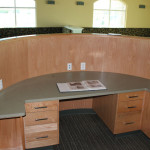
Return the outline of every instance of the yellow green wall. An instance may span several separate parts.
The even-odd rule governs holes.
[[[130,27],[145,28],[150,28],[150,18],[149,20],[150,16],[150,0],[124,0],[127,6],[127,12],[126,27]],[[146,7],[145,9],[141,9],[139,8],[139,4],[143,4],[147,6]]]
[[[61,26],[70,25],[85,27],[92,27],[93,17],[93,4],[95,0],[81,0],[85,2],[84,6],[77,6],[76,4],[76,0],[55,0],[55,5],[52,5],[46,4],[46,0],[36,0],[37,14],[37,26],[40,27],[57,27]],[[126,3],[127,7],[126,26],[126,27],[149,28],[150,28],[150,0],[121,0]],[[139,4],[145,4],[147,8],[143,9],[139,9]]]

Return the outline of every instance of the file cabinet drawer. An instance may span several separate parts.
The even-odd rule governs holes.
[[[52,131],[42,132],[36,132],[28,134],[26,134],[25,141],[28,142],[39,141],[51,139],[56,139],[57,137],[58,131],[56,130]]]
[[[118,94],[118,101],[126,101],[135,100],[139,100],[144,98],[144,93],[146,92],[142,91],[137,91],[139,92],[134,92],[124,93]]]
[[[137,112],[133,112],[127,113],[118,114],[116,120],[116,122],[119,122],[117,123],[122,122],[129,122],[136,121],[140,121],[141,117],[141,111]]]
[[[30,142],[26,142],[26,149],[34,148],[39,147],[43,147],[53,145],[59,144],[57,139],[53,138],[55,139],[51,139],[36,141]]]
[[[24,117],[25,126],[39,125],[41,124],[54,123],[58,121],[57,119],[58,117],[57,118],[58,112],[56,111],[47,111],[45,112],[30,113],[27,113],[25,119]]]
[[[118,103],[118,111],[116,112],[120,113],[129,112],[137,111],[141,111],[142,110],[142,106],[143,102],[142,100],[136,100],[134,101],[122,101]]]
[[[44,132],[58,130],[58,123],[52,123],[48,124],[38,125],[30,126],[26,126],[25,131],[25,136],[29,134],[31,134],[39,132]]]
[[[59,101],[45,101],[41,102],[27,103],[25,105],[26,113],[31,112],[38,112],[52,110],[58,110],[58,105]]]
[[[133,112],[135,113],[129,113],[119,114],[117,117],[115,128],[115,132],[114,132],[115,134],[127,132],[132,131],[139,130],[140,128],[140,122],[141,116],[141,112],[136,112],[138,113]]]

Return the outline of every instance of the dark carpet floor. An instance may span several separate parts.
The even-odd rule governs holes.
[[[87,113],[89,114],[83,113],[79,113],[81,114],[75,113],[67,113],[69,114],[64,114],[60,115],[60,144],[55,146],[42,148],[34,149],[35,150],[150,150],[150,139],[145,136],[141,131],[138,131],[126,134],[113,135],[98,116],[94,113]]]

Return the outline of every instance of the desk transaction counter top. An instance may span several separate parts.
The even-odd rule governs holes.
[[[59,73],[44,75],[28,79],[15,84],[5,89],[0,92],[0,119],[16,117],[25,116],[25,110],[24,103],[33,102],[45,101],[60,100],[69,99],[80,98],[84,98],[113,94],[123,93],[127,92],[140,91],[145,90],[150,91],[150,80],[144,78],[133,76],[122,74],[114,73],[102,72],[82,71],[80,72],[69,72]],[[67,92],[63,93],[59,92],[59,90],[56,84],[62,82],[81,81],[83,80],[99,80],[105,85],[107,89],[105,90],[88,91],[76,92]]]

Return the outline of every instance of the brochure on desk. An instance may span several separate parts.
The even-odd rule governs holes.
[[[81,91],[96,90],[103,90],[107,88],[98,80],[84,80],[86,81],[75,82],[59,83],[57,83],[57,85],[59,89],[60,92],[68,92],[77,91]]]

